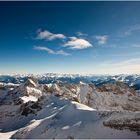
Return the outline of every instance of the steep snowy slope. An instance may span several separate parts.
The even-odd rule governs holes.
[[[115,130],[104,126],[102,122],[106,119],[105,118],[101,118],[97,111],[84,105],[80,104],[76,102],[71,102],[63,100],[57,97],[51,97],[42,110],[38,112],[38,114],[34,120],[32,121],[26,126],[17,131],[12,137],[13,138],[49,138],[53,139],[58,138],[67,138],[71,139],[76,138],[140,138],[136,134],[132,132],[130,134],[129,130],[125,130],[123,131],[119,130]]]

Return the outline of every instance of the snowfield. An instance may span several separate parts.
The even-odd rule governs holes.
[[[81,81],[77,84],[68,83],[70,84],[56,83],[40,84],[36,78],[31,77],[24,80],[26,81],[18,84],[18,85],[13,83],[7,86],[8,83],[0,84],[0,139],[6,139],[10,138],[15,139],[21,138],[24,139],[37,139],[47,138],[54,139],[58,138],[61,139],[82,139],[80,138],[88,139],[101,138],[99,139],[108,138],[122,138],[126,139],[130,138],[132,139],[136,138],[140,139],[140,96],[137,91],[132,89],[127,85],[120,81],[113,83],[107,83],[99,86],[99,87],[91,83],[85,83]]]
[[[51,108],[52,110],[49,116],[48,109],[47,107],[45,108],[41,111],[33,122],[27,126],[21,129],[15,133],[12,137],[13,138],[62,138],[66,138],[64,139],[71,138],[115,138],[113,137],[120,138],[138,138],[138,137],[135,133],[131,133],[128,131],[121,131],[108,128],[103,126],[103,119],[100,119],[100,117],[98,114],[98,112],[86,106],[75,102],[70,102],[65,104],[61,103],[64,101],[59,101],[59,99],[53,98],[53,102],[49,104],[55,103],[49,107],[49,112]],[[61,104],[60,106],[57,104]],[[42,118],[43,115],[43,120]]]

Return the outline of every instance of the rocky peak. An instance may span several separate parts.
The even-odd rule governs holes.
[[[28,86],[29,87],[33,87],[33,88],[37,87],[38,83],[36,79],[32,78],[28,78],[25,83],[24,82],[22,86],[27,87]]]

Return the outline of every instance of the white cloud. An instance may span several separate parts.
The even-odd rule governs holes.
[[[98,35],[96,36],[95,37],[95,38],[97,41],[99,45],[103,45],[107,43],[108,37],[107,35]]]
[[[43,46],[34,46],[33,50],[34,48],[34,50],[45,51],[49,53],[50,54],[58,55],[62,55],[66,56],[70,55],[70,54],[62,50],[56,51],[53,50]]]
[[[69,37],[70,40],[66,42],[63,46],[68,47],[71,49],[83,49],[87,48],[92,47],[92,44],[89,42],[87,40],[75,37]]]
[[[47,40],[62,39],[62,40],[65,41],[63,45],[65,47],[67,47],[71,49],[83,49],[87,48],[92,47],[92,44],[90,42],[83,38],[78,38],[74,36],[75,37],[66,37],[65,35],[61,34],[55,34],[50,32],[46,30],[42,31],[40,28],[37,32],[37,36],[36,39],[38,39],[43,40],[43,39]],[[78,36],[87,35],[82,33],[83,32],[78,32],[76,33],[80,35]],[[50,52],[48,49],[48,52],[53,54],[55,52]],[[58,52],[56,53],[60,53],[62,52]],[[65,40],[63,40],[63,39],[67,39]]]
[[[48,40],[61,39],[65,39],[66,38],[65,35],[61,34],[55,34],[50,32],[46,30],[43,31],[39,30],[37,31],[37,35],[36,39],[40,39],[40,40],[44,39]]]

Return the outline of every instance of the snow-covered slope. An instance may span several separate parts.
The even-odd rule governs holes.
[[[44,92],[49,92],[54,95],[62,97],[68,99],[76,101],[89,106],[96,109],[101,111],[106,110],[123,110],[136,111],[140,111],[140,97],[138,93],[134,90],[130,88],[126,85],[120,82],[117,82],[117,84],[108,85],[108,84],[105,85],[98,88],[99,87],[96,87],[92,84],[88,84],[81,82],[83,83],[77,84],[66,84],[68,85],[52,84],[44,85]]]
[[[103,124],[103,120],[104,122],[105,118],[100,118],[100,116],[97,111],[91,108],[76,102],[70,102],[63,100],[61,100],[57,97],[52,97],[49,102],[44,106],[42,110],[38,112],[38,114],[34,120],[32,121],[26,126],[17,131],[12,137],[13,138],[40,138],[38,139],[47,138],[55,139],[58,138],[63,138],[67,139],[67,138],[71,139],[75,138],[140,138],[135,133],[131,132],[131,134],[129,130],[120,131],[122,130],[116,130],[106,127]]]
[[[7,88],[2,90],[0,90],[0,123],[0,129],[4,130],[3,131],[7,130],[7,126],[9,130],[10,128],[11,130],[14,125],[20,126],[20,125],[15,123],[14,118],[17,122],[18,119],[16,117],[21,115],[25,108],[22,108],[27,104],[31,105],[36,102],[37,102],[40,97],[42,96],[42,91],[38,88],[40,88],[32,79],[28,79],[25,83],[18,85],[20,86],[15,86],[11,89]],[[35,112],[37,110],[33,109],[35,110],[31,112]],[[12,122],[11,120],[12,118]]]
[[[85,83],[81,81],[77,84],[73,84],[71,83],[67,84],[59,83],[39,84],[36,78],[30,78],[32,77],[26,79],[26,81],[19,84],[18,85],[6,86],[8,84],[1,84],[0,95],[0,129],[1,131],[0,136],[5,137],[6,133],[11,135],[10,137],[15,139],[20,138],[70,138],[68,139],[77,138],[140,138],[139,132],[140,132],[139,124],[140,116],[140,97],[139,93],[123,83],[118,81],[118,82],[106,84],[100,86],[96,86],[92,83]]]

